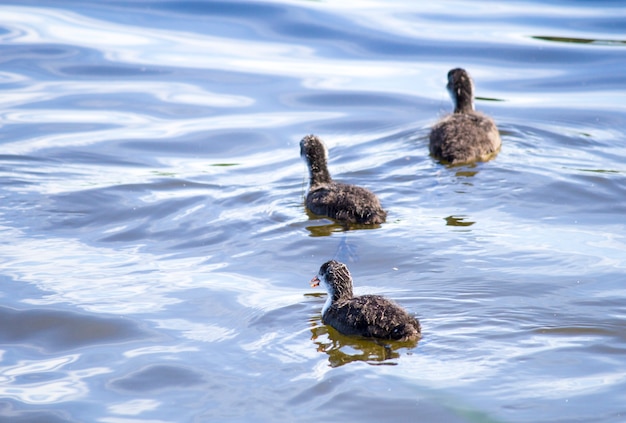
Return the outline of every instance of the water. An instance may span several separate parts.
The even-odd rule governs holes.
[[[402,2],[398,1],[342,2],[273,1],[263,2],[41,2],[21,0],[0,5],[0,232],[0,322],[0,420],[10,422],[330,421],[563,422],[623,422],[626,418],[626,292],[623,281],[626,267],[626,115],[625,96],[626,8],[619,2]],[[416,347],[385,348],[371,342],[344,337],[321,324],[322,292],[307,285],[322,263],[335,256],[349,264],[359,293],[378,293],[393,298],[421,319],[425,336]],[[447,169],[428,157],[428,127],[452,108],[445,89],[445,73],[456,65],[466,67],[476,80],[478,109],[491,115],[499,125],[504,146],[494,161]],[[330,150],[330,172],[339,180],[372,188],[389,211],[388,222],[378,229],[346,231],[328,221],[310,219],[302,205],[307,176],[297,143],[309,132],[323,137]]]

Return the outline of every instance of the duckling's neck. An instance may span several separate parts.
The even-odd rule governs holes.
[[[324,305],[322,309],[322,316],[324,316],[332,304],[333,303],[333,299],[331,295],[328,295]]]
[[[470,113],[474,110],[473,97],[470,95],[464,95],[468,93],[461,93],[461,95],[455,95],[455,106],[454,113]]]
[[[347,300],[353,297],[352,287],[351,283],[343,286],[336,285],[332,286],[328,285],[327,292],[328,293],[327,298],[322,310],[322,314],[323,316],[328,309],[332,304],[342,301]]]
[[[330,183],[332,180],[325,161],[320,163],[309,163],[310,177],[310,185],[311,187]]]
[[[341,284],[335,284],[328,290],[329,298],[331,298],[333,302],[349,299],[353,297],[352,284],[351,279],[347,281],[343,280]]]

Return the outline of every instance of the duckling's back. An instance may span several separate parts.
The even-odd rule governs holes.
[[[478,112],[473,111],[469,113],[454,113],[444,118],[433,127],[430,134],[430,154],[436,159],[449,164],[457,164],[488,160],[498,151],[501,145],[501,141],[498,130],[492,119]]]

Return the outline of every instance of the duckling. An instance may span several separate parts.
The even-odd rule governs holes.
[[[310,186],[305,202],[306,207],[315,214],[329,217],[346,224],[380,224],[386,221],[387,212],[382,207],[376,195],[366,188],[333,181],[327,168],[327,151],[321,140],[316,135],[307,135],[300,141],[301,155],[307,163],[310,174]]]
[[[474,87],[472,79],[466,70],[459,68],[448,71],[448,79],[447,88],[454,103],[454,112],[441,120],[431,129],[429,146],[430,154],[436,159],[448,164],[460,164],[478,161],[486,161],[495,155],[501,146],[501,139],[497,128],[493,120],[487,116],[474,110]]]
[[[353,296],[353,288],[352,277],[346,265],[335,260],[330,260],[322,265],[317,275],[310,282],[312,287],[317,287],[321,282],[329,294],[322,310],[322,319],[323,323],[331,326],[344,335],[354,335],[387,340],[406,341],[417,341],[421,336],[421,326],[418,320],[397,304],[381,296],[373,295]]]

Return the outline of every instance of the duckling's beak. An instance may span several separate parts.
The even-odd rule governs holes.
[[[310,285],[312,287],[318,287],[320,283],[320,278],[319,280],[318,276],[315,276],[312,280],[311,278]]]

